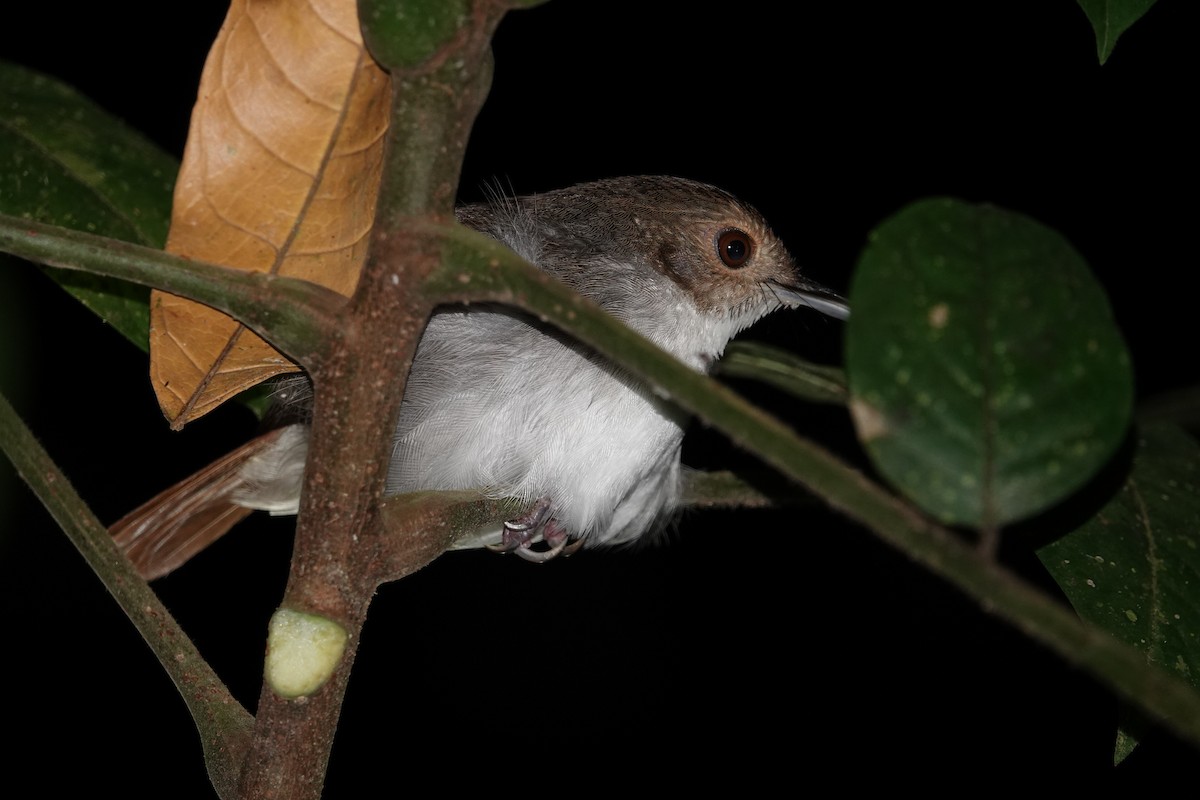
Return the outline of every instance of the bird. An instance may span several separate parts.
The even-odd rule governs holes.
[[[435,309],[418,344],[394,433],[385,493],[391,495],[424,490],[477,490],[490,497],[514,499],[528,512],[460,540],[456,548],[486,547],[541,563],[579,548],[630,544],[661,530],[680,502],[685,414],[620,367],[556,329],[516,309],[491,303]],[[758,211],[722,189],[685,178],[652,175],[603,179],[519,198],[493,191],[485,202],[458,206],[456,221],[501,242],[534,266],[558,279],[697,372],[710,373],[730,339],[773,310],[804,307],[844,321],[850,310],[844,298],[801,275],[791,254]],[[307,451],[312,385],[303,374],[282,379],[274,392],[273,418],[295,421],[280,424],[147,502],[109,527],[115,541],[146,579],[162,576],[189,559],[254,510],[297,514]]]

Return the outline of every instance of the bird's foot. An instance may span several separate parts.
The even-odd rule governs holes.
[[[582,540],[572,541],[568,531],[560,525],[556,519],[549,516],[551,503],[548,497],[540,497],[527,513],[504,523],[500,544],[487,547],[496,552],[514,552],[523,559],[536,563],[543,563],[561,555],[571,555],[582,545]],[[545,549],[533,549],[539,541],[545,544]]]

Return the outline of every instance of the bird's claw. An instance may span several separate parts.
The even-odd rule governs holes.
[[[529,512],[504,523],[500,544],[486,545],[491,551],[504,553],[513,552],[525,560],[535,563],[543,563],[561,555],[572,555],[582,544],[582,540],[571,540],[569,533],[554,518],[549,517],[550,501],[547,496],[538,499]],[[540,541],[546,544],[546,549],[535,550],[532,546]]]

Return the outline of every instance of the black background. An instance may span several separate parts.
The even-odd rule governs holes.
[[[1108,691],[855,527],[815,507],[798,512],[686,514],[666,545],[629,552],[591,552],[542,567],[486,553],[454,553],[378,595],[366,627],[330,769],[328,797],[397,792],[414,776],[458,787],[471,780],[572,789],[606,781],[650,787],[754,789],[835,778],[843,785],[930,785],[975,776],[1108,782],[1194,774],[1198,752],[1159,731],[1115,771],[1110,763],[1117,704]],[[812,4],[788,17],[767,1],[701,10],[696,3],[558,1],[507,16],[495,38],[495,86],[473,134],[460,196],[474,201],[491,179],[525,193],[618,174],[674,174],[722,185],[760,208],[811,276],[842,290],[871,227],[917,197],[949,195],[1019,210],[1065,233],[1104,281],[1134,357],[1143,398],[1196,379],[1192,326],[1196,172],[1191,3],[1163,0],[1122,39],[1106,67],[1098,67],[1091,27],[1074,2]],[[0,599],[3,604],[8,776],[49,790],[115,790],[127,797],[211,797],[188,713],[153,657],[73,549],[22,487],[0,493]],[[14,357],[2,387],[106,523],[247,438],[256,423],[241,409],[225,408],[175,434],[167,431],[145,378],[146,360],[32,269],[6,270],[2,308]],[[0,33],[0,56],[62,78],[178,156],[205,53],[224,16],[224,3],[147,5],[27,6]],[[291,520],[253,519],[156,588],[243,704],[257,702],[265,625],[285,586]],[[841,342],[836,323],[778,314],[744,335],[783,343],[810,357],[836,362]],[[799,429],[860,459],[842,413],[795,404],[761,387],[738,385]],[[754,464],[709,430],[694,431],[684,461],[702,467]],[[1004,556],[1033,581],[1047,583],[1025,542],[1008,540]]]

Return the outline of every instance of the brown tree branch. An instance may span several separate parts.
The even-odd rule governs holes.
[[[346,632],[346,648],[319,689],[300,698],[284,698],[266,681],[261,692],[254,741],[239,782],[243,797],[318,798],[367,607],[379,580],[380,510],[392,436],[412,356],[434,306],[414,288],[442,266],[441,238],[419,229],[413,222],[450,220],[469,131],[490,87],[490,38],[505,9],[492,1],[406,3],[400,16],[391,2],[363,2],[359,14],[366,20],[424,19],[434,28],[452,18],[444,38],[430,43],[423,57],[413,57],[412,26],[379,37],[366,30],[374,56],[393,74],[393,113],[378,212],[370,252],[355,293],[323,358],[310,367],[316,393],[308,462],[289,581],[282,607],[328,620]],[[416,570],[445,549],[436,538],[413,541],[390,549],[386,575],[401,575]],[[399,59],[390,49],[404,47]]]

